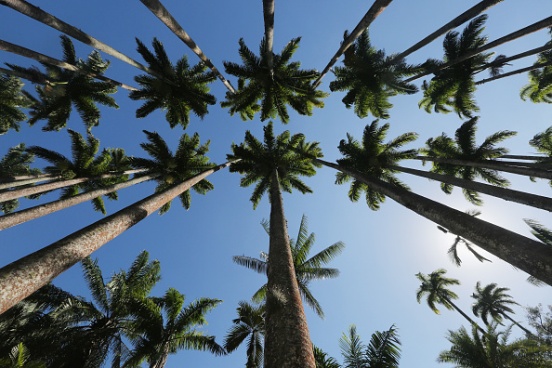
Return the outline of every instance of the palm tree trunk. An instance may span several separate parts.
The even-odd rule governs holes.
[[[98,40],[79,29],[63,21],[35,6],[23,0],[0,0],[0,4],[11,8],[23,14],[66,34],[83,43],[114,57],[139,69],[149,74],[160,77],[159,75],[147,67]]]
[[[499,61],[492,62],[484,65],[478,72],[481,71],[488,69],[492,67],[496,64],[503,64],[508,62],[511,61],[523,58],[545,51],[552,49],[552,43],[546,43],[546,44],[540,47],[529,50],[524,52],[500,59]]]
[[[275,170],[270,180],[270,202],[271,206],[270,219],[270,238],[267,274],[268,278],[266,304],[264,364],[264,368],[315,368],[315,362],[306,319],[297,282],[291,251],[284,212],[283,203],[277,171]]]
[[[424,161],[429,161],[460,166],[466,166],[484,168],[506,172],[525,176],[542,178],[547,179],[552,179],[552,171],[512,165],[513,164],[494,160],[472,161],[468,160],[454,159],[442,158],[426,156],[418,156],[413,159]]]
[[[477,328],[483,335],[483,337],[486,333],[486,331],[482,328],[474,321],[464,312],[457,306],[448,298],[445,297],[445,298],[450,305],[467,320],[470,322],[471,326],[473,326]]]
[[[13,44],[4,40],[0,40],[0,50],[6,51],[39,61],[40,62],[55,66],[78,73],[88,75],[95,78],[109,83],[114,86],[118,86],[131,91],[136,91],[139,89],[111,79],[99,74],[86,72],[71,64],[34,51],[18,45]],[[44,80],[50,79],[44,74]],[[29,80],[33,82],[35,78]],[[30,78],[22,77],[28,79]]]
[[[526,335],[526,337],[534,337],[534,334],[526,328],[524,327],[516,321],[511,318],[508,314],[505,313],[501,314],[505,317],[522,330],[523,330]]]
[[[547,62],[535,64],[531,66],[524,68],[519,69],[509,72],[500,74],[496,76],[481,80],[476,82],[475,84],[478,85],[484,84],[492,81],[507,77],[514,75],[521,74],[533,70],[541,68],[552,65],[552,61]]]
[[[216,171],[229,166],[231,161],[206,171],[168,189],[152,195],[129,206],[70,235],[12,263],[0,269],[0,284],[2,288],[0,295],[0,314],[51,281],[58,275],[86,257],[105,244],[156,211],[168,202],[189,189],[194,185]]]
[[[488,43],[480,48],[473,50],[454,60],[448,62],[439,67],[439,71],[464,61],[472,57],[495,47],[543,29],[552,25],[552,16],[551,16],[533,24]],[[430,70],[416,75],[404,81],[408,83],[434,72],[436,70]]]
[[[366,184],[407,208],[477,245],[491,254],[539,279],[552,286],[552,248],[538,241],[530,239],[508,230],[474,217],[422,196],[377,179],[366,177],[356,172],[326,161],[313,159],[317,162],[340,171]]]
[[[220,72],[192,39],[184,30],[165,7],[157,0],[139,0],[175,34],[179,38],[209,67],[222,82],[231,93],[235,93],[235,90],[230,83]]]
[[[425,38],[401,53],[395,56],[391,61],[391,63],[403,59],[407,56],[425,46],[447,32],[459,26],[493,6],[504,0],[483,0],[455,18]]]
[[[264,27],[266,47],[267,54],[265,56],[267,61],[267,65],[270,71],[271,75],[273,74],[273,51],[274,29],[274,22],[275,0],[263,0],[263,7]]]
[[[529,193],[495,186],[478,182],[462,179],[460,179],[450,175],[443,175],[414,169],[391,165],[387,168],[421,177],[442,182],[473,191],[496,197],[504,200],[518,203],[549,211],[552,211],[552,198],[542,196]]]
[[[354,29],[346,40],[344,40],[338,50],[313,84],[313,88],[317,88],[321,82],[322,78],[328,73],[331,68],[339,59],[343,54],[368,27],[385,9],[390,4],[392,0],[375,0],[375,2]]]
[[[167,343],[162,347],[163,351],[160,357],[156,360],[151,362],[149,366],[149,368],[164,368],[166,364],[168,358],[169,352],[170,354],[168,343]]]
[[[531,155],[503,155],[498,158],[503,159],[511,159],[522,160],[541,161],[552,161],[552,157],[545,156]]]
[[[0,186],[0,190],[2,190],[10,188],[14,188],[26,185],[33,184],[44,181],[49,181],[54,180],[61,179],[61,176],[49,175],[41,175],[37,176],[30,176],[26,179],[20,179],[12,180],[4,182],[1,182]]]
[[[46,215],[93,199],[106,194],[138,184],[145,181],[151,180],[160,175],[161,174],[151,174],[132,179],[128,181],[92,191],[83,193],[66,199],[61,199],[37,206],[16,212],[10,213],[0,217],[0,231],[17,225]]]

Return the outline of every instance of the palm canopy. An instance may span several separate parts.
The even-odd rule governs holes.
[[[397,329],[393,324],[388,331],[377,331],[372,334],[368,347],[364,345],[356,331],[356,327],[354,325],[349,328],[348,334],[343,334],[339,341],[339,345],[344,359],[344,363],[343,368],[397,368],[399,365],[401,343],[398,334]]]
[[[428,84],[425,80],[422,87],[424,96],[418,105],[430,113],[432,109],[438,113],[447,113],[452,110],[458,114],[460,118],[466,117],[471,118],[474,112],[480,111],[474,99],[475,85],[474,74],[488,63],[492,53],[480,53],[466,60],[443,69],[438,69],[442,65],[455,60],[485,45],[487,38],[481,35],[487,16],[481,15],[470,22],[463,31],[461,35],[455,31],[448,32],[443,43],[445,53],[443,61],[431,59],[426,62],[425,66],[436,74]]]
[[[88,134],[86,141],[81,134],[69,129],[71,143],[72,159],[52,150],[37,146],[28,147],[27,151],[49,162],[52,166],[46,166],[43,170],[47,173],[61,176],[66,179],[79,178],[91,178],[84,182],[72,185],[62,190],[61,198],[68,198],[76,195],[80,192],[90,191],[125,181],[129,176],[122,173],[130,168],[129,162],[122,149],[105,149],[98,155],[100,144],[99,140],[90,134]],[[106,213],[105,205],[102,197],[96,197],[92,201],[95,210]],[[105,195],[109,199],[117,200],[117,192],[112,192]],[[108,178],[98,178],[101,174],[120,173]]]
[[[257,182],[250,199],[255,209],[264,193],[268,191],[276,173],[279,187],[282,191],[291,192],[293,188],[303,193],[309,193],[313,191],[298,177],[301,175],[310,177],[316,174],[315,168],[321,165],[314,162],[310,157],[321,158],[322,154],[317,142],[310,143],[305,141],[305,136],[301,134],[290,135],[288,130],[277,136],[274,135],[272,121],[263,128],[264,134],[264,143],[260,141],[252,135],[250,131],[246,131],[244,142],[239,145],[232,144],[232,154],[228,154],[228,160],[240,160],[231,164],[229,172],[237,172],[243,174],[240,184],[243,188]]]
[[[416,274],[416,277],[422,282],[416,293],[416,297],[419,304],[423,297],[427,295],[426,301],[431,310],[437,314],[441,313],[437,307],[436,304],[440,304],[451,311],[455,307],[451,304],[451,300],[458,298],[457,294],[446,288],[452,285],[459,285],[460,283],[457,279],[443,277],[447,270],[439,269],[427,275],[420,273]]]
[[[548,64],[541,68],[532,70],[528,73],[529,77],[529,83],[520,90],[520,95],[523,100],[529,99],[531,101],[535,103],[545,102],[546,103],[552,103],[552,65],[549,64],[552,62],[552,50],[547,50],[539,53],[537,60],[534,65],[544,64]],[[548,45],[552,43],[552,41],[548,41]],[[549,31],[552,36],[552,29]]]
[[[324,317],[323,311],[319,303],[309,290],[309,283],[313,280],[332,278],[339,276],[339,270],[334,268],[327,268],[322,266],[328,263],[344,249],[345,245],[341,242],[336,242],[309,258],[309,254],[315,242],[315,233],[308,234],[307,216],[303,215],[299,229],[297,239],[290,239],[291,252],[295,270],[299,291],[303,299],[320,317]],[[268,262],[268,254],[261,252],[261,259],[244,256],[233,256],[234,262],[238,264],[263,274],[267,274]],[[253,296],[253,301],[261,302],[265,301],[267,284],[264,284]],[[264,221],[263,225],[268,234],[270,234],[268,222]]]
[[[416,149],[398,150],[404,145],[413,141],[417,138],[417,134],[412,132],[402,134],[386,143],[382,143],[390,127],[388,122],[379,128],[377,119],[365,127],[361,143],[354,139],[351,135],[347,134],[347,140],[341,140],[338,149],[344,157],[337,160],[338,165],[360,173],[365,176],[378,179],[403,188],[409,188],[394,176],[396,171],[388,167],[401,160],[415,157],[417,153]],[[351,201],[358,201],[362,192],[366,193],[366,202],[372,210],[377,210],[385,199],[384,195],[373,189],[368,185],[353,178],[348,194]],[[342,184],[351,180],[351,176],[339,171],[336,175],[336,184]]]
[[[163,138],[157,133],[144,130],[149,142],[140,144],[143,149],[153,158],[151,159],[132,157],[132,165],[136,168],[145,169],[150,173],[158,173],[161,175],[156,177],[157,185],[154,192],[158,193],[166,189],[214,167],[205,154],[209,151],[210,140],[201,145],[199,134],[195,133],[192,137],[184,133],[181,137],[176,152],[172,152]],[[205,179],[193,186],[194,191],[200,194],[204,194],[214,188],[211,182]],[[186,191],[178,196],[184,208],[189,209],[191,204],[191,198],[190,191]],[[171,201],[162,206],[160,210],[161,214],[165,213],[170,209]]]
[[[389,119],[388,111],[393,105],[389,102],[389,98],[398,94],[412,94],[417,92],[416,86],[405,82],[401,79],[415,74],[419,71],[419,67],[406,64],[403,59],[394,61],[396,55],[386,56],[384,50],[378,50],[371,46],[367,29],[358,37],[353,45],[345,53],[344,67],[337,67],[332,70],[337,79],[330,83],[330,91],[348,91],[342,101],[348,109],[354,105],[354,111],[361,119],[371,114],[376,118]],[[345,39],[349,36],[345,33]]]
[[[262,367],[263,357],[263,346],[265,331],[265,321],[264,317],[265,311],[265,307],[264,303],[256,306],[241,300],[237,309],[238,317],[233,320],[233,325],[225,337],[224,342],[224,347],[228,353],[235,351],[247,338],[247,359],[246,368],[258,368]]]
[[[112,83],[95,81],[90,74],[71,71],[53,65],[45,65],[49,81],[45,86],[37,85],[36,90],[40,99],[37,99],[26,92],[26,96],[32,100],[31,111],[31,117],[27,122],[33,126],[37,121],[46,119],[47,123],[43,131],[58,131],[65,127],[70,116],[73,104],[75,106],[88,130],[100,123],[100,111],[96,104],[97,103],[111,107],[119,108],[114,99],[109,95],[116,92],[116,88]],[[109,67],[109,62],[103,61],[99,53],[95,51],[91,53],[86,61],[77,58],[73,44],[67,36],[61,35],[62,45],[64,54],[63,61],[73,65],[86,72],[94,74],[101,74]]]
[[[29,107],[31,102],[22,92],[23,84],[19,78],[2,74],[0,74],[0,135],[7,133],[11,129],[19,132],[19,122],[26,120],[26,116],[20,108],[24,108]]]
[[[471,295],[475,300],[472,309],[474,315],[481,318],[485,324],[489,324],[488,318],[489,316],[498,323],[502,323],[502,318],[508,314],[506,313],[515,313],[510,307],[512,305],[519,305],[506,292],[510,289],[502,287],[498,287],[496,283],[489,284],[484,287],[481,286],[480,282],[477,282],[475,289],[476,291]]]
[[[157,75],[142,75],[135,77],[136,82],[140,84],[142,88],[137,91],[132,91],[128,96],[134,100],[145,100],[144,104],[136,111],[136,118],[144,118],[157,109],[166,110],[165,118],[172,128],[179,124],[185,129],[190,121],[190,113],[192,112],[202,119],[208,112],[207,106],[215,104],[216,100],[214,96],[210,94],[208,84],[216,79],[215,73],[207,70],[207,66],[201,62],[191,68],[185,55],[173,65],[160,41],[154,38],[153,43],[154,54],[140,40],[136,39],[138,45],[137,49],[147,63],[149,67]]]
[[[431,138],[426,141],[426,147],[421,151],[424,155],[432,157],[454,159],[472,161],[482,161],[497,158],[507,153],[507,149],[503,147],[496,147],[496,144],[518,133],[511,131],[499,131],[487,137],[481,145],[477,146],[475,134],[477,130],[476,124],[479,118],[475,117],[463,123],[456,131],[454,139],[450,138],[444,133],[435,138]],[[431,172],[452,176],[466,180],[472,181],[479,177],[490,184],[502,187],[508,186],[509,182],[504,178],[495,170],[477,167],[453,165],[445,163],[433,162]],[[483,204],[478,193],[468,189],[462,188],[464,195],[469,202],[478,205]],[[445,193],[450,194],[455,186],[445,183],[441,183],[441,188]]]
[[[260,56],[255,55],[245,44],[242,38],[239,42],[239,52],[243,65],[232,62],[223,62],[227,73],[238,77],[238,89],[235,93],[227,92],[225,101],[221,103],[221,107],[229,107],[231,116],[238,112],[243,120],[252,120],[255,114],[260,111],[262,121],[277,117],[284,123],[289,123],[288,105],[300,115],[311,115],[313,107],[324,107],[322,100],[327,94],[312,87],[311,82],[317,78],[319,74],[316,70],[308,70],[300,69],[300,62],[289,62],[299,45],[300,38],[295,38],[286,45],[280,54],[273,54],[273,69],[269,68],[267,58],[268,51],[266,42],[263,38],[260,47]]]

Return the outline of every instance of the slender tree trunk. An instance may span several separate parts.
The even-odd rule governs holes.
[[[522,330],[523,330],[526,335],[526,337],[534,337],[534,334],[526,328],[524,327],[519,323],[511,318],[508,314],[505,313],[501,314],[505,317]]]
[[[70,235],[12,263],[0,269],[0,284],[2,288],[0,295],[0,314],[51,281],[58,275],[91,254],[105,244],[159,209],[165,204],[189,189],[194,185],[216,171],[228,166],[232,162],[228,162],[208,170],[168,189],[150,196],[129,206]]]
[[[391,63],[403,59],[407,56],[425,46],[447,32],[461,25],[467,21],[475,17],[491,7],[504,0],[483,0],[455,18],[425,38],[401,53],[397,55],[392,59]]]
[[[136,91],[139,89],[111,79],[99,74],[86,72],[71,64],[48,56],[15,44],[2,40],[0,40],[0,50],[6,51],[39,61],[40,62],[55,66],[78,73],[88,75],[95,78],[109,83],[112,85],[121,87],[130,91]],[[24,77],[22,78],[28,79],[32,82],[37,80],[35,78],[31,79]],[[49,78],[45,74],[43,77],[46,82]]]
[[[486,333],[486,331],[482,328],[455,304],[448,298],[445,298],[450,305],[467,320],[470,322],[471,326],[475,326],[484,336]]]
[[[524,68],[519,69],[509,72],[500,74],[496,76],[481,80],[476,82],[477,83],[474,84],[479,85],[496,80],[514,75],[521,74],[533,70],[541,68],[552,65],[552,61],[547,62],[535,64],[531,66]]]
[[[469,180],[460,179],[450,175],[443,175],[414,169],[391,165],[389,168],[395,170],[405,173],[438,181],[466,189],[496,197],[504,200],[518,203],[549,211],[552,211],[552,198],[542,196],[520,191],[504,188]]]
[[[267,65],[270,71],[271,75],[273,75],[273,51],[274,29],[274,24],[275,0],[263,0],[263,7],[264,27],[266,47],[267,54],[265,56],[267,61]]]
[[[315,362],[306,319],[298,287],[291,251],[284,212],[283,203],[277,171],[273,172],[270,183],[270,201],[271,205],[270,220],[270,237],[267,276],[268,276],[266,303],[264,368],[315,368]]]
[[[160,175],[161,174],[151,174],[132,179],[128,181],[92,191],[83,193],[66,199],[61,199],[37,206],[16,212],[10,213],[0,217],[0,231],[17,225],[46,215],[93,199],[106,194],[120,190],[145,181],[151,180]]]
[[[23,14],[66,34],[81,42],[101,51],[135,67],[149,74],[159,77],[154,71],[116,50],[104,43],[87,34],[81,30],[63,21],[35,6],[23,0],[0,0],[0,4],[11,8]]]
[[[54,180],[61,179],[61,176],[49,175],[42,175],[38,176],[31,176],[27,179],[12,180],[7,182],[0,182],[0,190],[2,190],[10,188],[14,188],[31,184],[33,184],[44,181],[49,181]]]
[[[545,156],[531,155],[503,155],[498,158],[503,159],[510,159],[523,160],[538,161],[536,162],[543,161],[552,161],[552,157]]]
[[[546,43],[546,44],[540,47],[529,50],[522,53],[516,54],[509,57],[507,57],[503,58],[496,62],[492,62],[484,65],[478,72],[479,72],[483,71],[492,67],[496,64],[502,64],[511,61],[527,57],[547,50],[552,49],[552,43]]]
[[[454,60],[448,62],[439,67],[439,71],[464,61],[474,56],[484,52],[490,49],[535,32],[552,25],[552,16],[551,16],[524,28],[488,43],[480,48],[473,50]],[[404,81],[408,83],[434,72],[433,70],[420,73]]]
[[[317,162],[340,171],[366,184],[407,208],[477,245],[483,249],[515,267],[520,269],[552,286],[552,248],[541,242],[530,239],[513,232],[477,218],[396,186],[377,179],[366,177],[359,173],[342,167],[336,164],[318,159],[313,159]]]
[[[86,182],[90,180],[97,180],[111,178],[143,171],[142,169],[138,170],[131,170],[119,173],[107,174],[101,175],[94,177],[84,177],[72,179],[51,182],[30,187],[15,190],[11,190],[0,192],[0,203],[10,200],[32,195],[42,193]]]
[[[192,39],[179,24],[165,7],[157,0],[139,0],[157,17],[179,38],[209,67],[223,83],[231,93],[235,93],[235,90],[230,83],[220,72]]]
[[[338,50],[313,84],[313,89],[319,86],[323,77],[328,73],[331,68],[339,59],[343,54],[368,27],[385,9],[391,2],[393,0],[375,0],[374,3],[355,28],[346,40],[344,40]]]
[[[552,179],[552,171],[519,166],[515,166],[509,163],[493,160],[474,161],[457,159],[441,158],[426,156],[418,156],[413,159],[424,161],[429,161],[446,164],[461,166],[466,166],[491,169],[531,177],[535,177],[547,179]]]

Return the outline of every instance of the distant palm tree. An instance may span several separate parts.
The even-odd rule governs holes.
[[[339,343],[344,360],[343,368],[395,368],[399,367],[400,351],[400,342],[396,327],[392,325],[389,330],[381,332],[377,331],[373,333],[368,346],[364,345],[356,331],[356,327],[354,325],[349,328],[348,334],[343,334],[339,341]]]
[[[552,50],[545,50],[539,54],[534,66],[541,64],[545,66],[541,70],[536,69],[529,72],[529,84],[522,88],[520,95],[523,100],[529,99],[533,102],[537,103],[541,102],[552,103]],[[547,45],[552,45],[552,41],[548,41]],[[552,30],[550,30],[550,34],[552,37]]]
[[[315,241],[315,233],[308,234],[307,223],[307,217],[303,215],[296,239],[290,239],[290,243],[293,261],[299,290],[304,302],[310,306],[320,317],[324,317],[323,311],[319,303],[311,293],[308,287],[311,280],[333,278],[339,276],[339,270],[334,268],[326,268],[322,266],[329,262],[343,250],[345,246],[342,242],[337,242],[324,249],[313,256],[308,258],[311,249]],[[266,275],[268,266],[268,254],[261,252],[261,259],[244,256],[234,256],[233,259],[235,263],[246,267],[255,271]],[[258,302],[264,302],[267,290],[267,284],[264,284],[253,296],[253,301]],[[270,229],[267,221],[263,221],[262,224],[268,234],[270,234]]]
[[[207,67],[202,62],[190,68],[186,57],[184,56],[173,66],[161,42],[154,37],[153,44],[155,55],[140,41],[136,39],[138,45],[137,49],[152,70],[163,78],[151,75],[142,75],[135,77],[135,81],[141,85],[142,89],[130,92],[129,97],[134,100],[143,100],[147,101],[136,111],[136,118],[144,118],[157,109],[166,110],[166,119],[172,128],[179,124],[185,129],[190,121],[190,111],[202,118],[208,113],[207,105],[213,105],[216,101],[215,97],[209,93],[207,84],[215,80],[215,75],[211,72],[206,72]]]
[[[263,358],[265,331],[265,303],[255,306],[247,302],[241,301],[237,309],[238,317],[233,320],[233,325],[226,335],[224,341],[224,347],[228,353],[234,352],[247,338],[247,359],[246,368],[261,368],[263,364]]]
[[[38,100],[28,93],[25,95],[32,100],[29,124],[34,125],[37,121],[46,119],[47,123],[43,131],[58,131],[65,127],[70,116],[73,104],[77,109],[79,114],[89,131],[100,122],[100,111],[95,103],[99,103],[110,107],[119,108],[114,99],[109,95],[116,92],[116,87],[108,82],[98,82],[90,75],[67,70],[51,65],[46,65],[46,73],[50,79],[56,82],[44,86],[36,85],[36,90],[39,96]],[[108,68],[109,62],[103,61],[99,53],[95,51],[90,54],[86,62],[77,58],[73,44],[68,36],[61,36],[64,55],[64,61],[90,73],[101,74]]]
[[[26,120],[26,115],[21,109],[30,106],[30,101],[22,92],[23,84],[19,78],[2,74],[0,74],[0,135],[7,133],[11,129],[19,132],[19,122]]]
[[[314,89],[310,83],[318,76],[318,72],[314,70],[300,70],[300,62],[289,62],[299,45],[300,38],[295,38],[286,45],[280,54],[273,55],[273,70],[268,69],[267,60],[268,53],[266,40],[262,40],[260,47],[260,56],[255,55],[245,44],[244,40],[240,39],[239,43],[240,47],[239,52],[243,65],[231,62],[224,62],[225,69],[230,74],[238,77],[238,89],[236,93],[227,92],[225,101],[221,103],[221,107],[229,107],[231,116],[238,112],[243,120],[252,120],[255,114],[260,111],[260,121],[278,117],[284,123],[289,123],[288,105],[301,115],[311,115],[313,107],[323,107],[324,105],[321,99],[327,96],[327,93]]]
[[[451,291],[446,287],[453,285],[459,285],[460,283],[457,279],[443,277],[447,270],[439,269],[427,275],[420,273],[416,274],[416,276],[421,282],[421,284],[417,291],[416,297],[419,304],[425,295],[427,303],[431,310],[437,314],[441,313],[435,304],[440,304],[450,310],[455,310],[462,315],[465,319],[469,321],[471,325],[478,328],[481,333],[486,333],[483,329],[456,305],[452,300],[457,299],[458,295]]]

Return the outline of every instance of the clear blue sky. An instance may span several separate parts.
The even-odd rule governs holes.
[[[463,266],[457,269],[447,258],[446,251],[455,237],[438,231],[436,225],[388,200],[377,213],[369,210],[363,201],[352,203],[347,198],[348,186],[335,186],[333,170],[323,167],[315,177],[304,180],[315,190],[311,195],[292,194],[283,196],[291,236],[295,236],[303,213],[309,217],[309,230],[317,234],[316,251],[341,240],[347,245],[344,251],[331,265],[341,270],[340,278],[313,282],[311,290],[326,312],[325,321],[306,310],[313,343],[341,361],[337,339],[354,323],[366,343],[372,332],[398,326],[402,344],[402,367],[437,367],[436,356],[449,345],[445,338],[447,330],[458,328],[466,323],[456,312],[444,310],[437,316],[425,305],[416,303],[417,272],[429,273],[438,268],[448,268],[448,276],[459,279],[462,285],[453,289],[460,297],[458,305],[469,313],[475,282],[494,283],[511,289],[510,294],[523,306],[551,303],[551,287],[536,288],[524,281],[528,275],[489,255],[493,262],[481,264],[466,252],[462,252]],[[165,216],[153,215],[94,253],[106,277],[126,267],[144,249],[161,262],[163,278],[153,294],[160,295],[171,286],[186,294],[188,302],[200,297],[221,298],[224,302],[208,315],[209,325],[203,329],[222,343],[240,300],[248,300],[265,280],[258,274],[232,263],[232,255],[257,256],[268,249],[268,238],[259,222],[270,215],[267,197],[254,211],[249,200],[252,188],[239,188],[240,175],[222,171],[210,177],[216,189],[204,196],[192,194],[192,208],[186,212],[176,201]],[[35,1],[40,7],[140,61],[133,38],[137,37],[149,45],[154,36],[162,41],[173,61],[185,54],[193,64],[199,59],[139,2],[92,1]],[[294,57],[304,67],[322,70],[339,46],[344,31],[353,29],[372,2],[319,0],[315,1],[276,1],[275,49],[278,53],[291,38],[302,36],[301,45]],[[224,60],[239,62],[238,41],[241,36],[256,53],[263,34],[262,1],[165,1],[165,5],[220,70]],[[518,135],[504,143],[513,154],[532,154],[528,140],[551,125],[550,107],[520,101],[519,90],[528,80],[525,74],[482,85],[476,93],[480,114],[478,142],[497,130],[518,130]],[[395,1],[384,11],[371,27],[372,44],[390,53],[402,51],[477,2],[443,0]],[[1,232],[1,266],[45,246],[101,218],[88,203]],[[92,131],[105,147],[123,147],[129,155],[145,156],[139,145],[145,138],[142,129],[159,132],[175,150],[182,128],[170,129],[160,111],[138,121],[133,114],[141,103],[129,100],[124,89],[115,94],[120,110],[103,108],[101,124]],[[347,132],[358,138],[371,117],[360,120],[340,102],[344,94],[332,93],[310,118],[293,115],[287,127],[276,121],[275,130],[305,133],[308,140],[319,141],[327,160],[339,159],[336,147]],[[411,130],[421,135],[412,147],[421,147],[427,138],[446,132],[450,136],[462,122],[456,115],[428,114],[418,109],[419,94],[392,98],[389,138]],[[203,120],[193,117],[186,133],[198,132],[203,140],[211,140],[210,159],[223,163],[232,143],[241,142],[247,129],[260,138],[263,124],[257,119],[246,123],[215,104]],[[4,7],[0,7],[0,38],[60,58],[59,32]],[[491,8],[485,32],[491,41],[552,14],[552,3],[548,0],[508,1]],[[529,236],[523,217],[535,219],[552,229],[551,214],[483,196],[482,219]],[[23,124],[21,131],[0,136],[0,155],[19,142],[70,153],[67,131],[41,133],[42,121],[30,128]],[[205,352],[184,351],[169,358],[168,367],[237,367],[245,365],[244,348],[226,357],[215,357]],[[465,201],[458,188],[448,197],[441,192],[437,183],[401,175],[413,190],[463,211],[474,207]],[[492,51],[510,55],[540,46],[550,39],[545,30]],[[119,202],[107,202],[109,214],[152,193],[153,182],[119,192]],[[56,284],[76,294],[88,296],[78,264],[55,280]],[[106,75],[131,85],[140,71],[109,56],[103,56],[112,62]],[[536,183],[511,175],[512,187],[549,196],[550,188],[543,180]],[[442,57],[442,38],[407,58],[412,63]],[[29,66],[37,63],[2,52],[0,61]],[[68,127],[84,134],[86,129],[74,111]],[[210,86],[218,101],[224,100],[225,87],[218,80]],[[75,41],[79,57],[85,58],[91,49]],[[531,65],[535,60],[530,57],[515,63],[512,68]],[[516,319],[525,321],[525,310],[517,307]],[[330,73],[320,87],[329,92]],[[23,201],[22,207],[35,204]],[[414,168],[416,163],[403,163]]]

